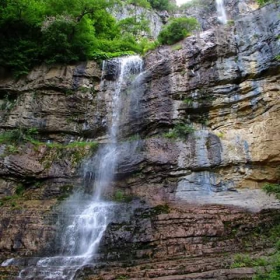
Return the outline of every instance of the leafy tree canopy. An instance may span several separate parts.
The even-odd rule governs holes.
[[[161,10],[169,10],[171,5],[169,0],[148,0],[148,1],[154,9]]]
[[[191,35],[191,32],[198,28],[199,25],[196,19],[192,17],[182,17],[180,18],[175,18],[168,23],[162,30],[159,35],[158,38],[159,43],[163,44],[167,44],[170,45],[175,43],[185,38],[186,37]]]
[[[126,0],[127,4],[131,4],[137,6],[138,6],[146,8],[150,8],[151,7],[150,3],[146,0]]]
[[[115,56],[113,53],[118,53],[130,51],[137,52],[142,52],[143,48],[137,41],[137,35],[140,29],[144,30],[147,29],[147,24],[143,19],[135,20],[129,23],[129,28],[133,29],[132,34],[126,34],[131,31],[123,32],[126,27],[128,30],[128,24],[120,24],[107,12],[106,8],[116,3],[116,1],[110,0],[6,0],[0,0],[0,65],[10,70],[17,75],[26,74],[36,64],[44,62],[51,63],[67,63],[94,58]],[[129,0],[131,2],[150,6],[147,0]]]

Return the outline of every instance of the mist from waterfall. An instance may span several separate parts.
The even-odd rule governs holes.
[[[225,8],[224,4],[224,0],[216,0],[216,5],[217,9],[218,19],[222,24],[226,24],[227,22],[227,17]]]
[[[114,179],[114,175],[118,162],[118,141],[122,116],[122,104],[126,101],[122,94],[123,90],[128,87],[142,70],[143,65],[142,60],[139,56],[130,56],[128,57],[118,58],[113,61],[116,66],[116,79],[112,81],[114,90],[112,92],[110,107],[111,119],[107,119],[108,129],[108,137],[107,144],[100,147],[96,154],[83,165],[83,186],[76,191],[62,206],[61,212],[65,217],[64,221],[61,225],[63,229],[58,243],[60,248],[60,252],[57,256],[40,258],[37,259],[35,265],[29,266],[21,271],[18,279],[52,279],[69,280],[74,279],[77,270],[85,265],[93,262],[99,245],[103,235],[107,227],[114,215],[116,204],[105,199],[104,196],[112,184]],[[11,259],[2,263],[3,266],[10,265],[16,265],[16,260]],[[106,61],[103,64],[103,74],[107,69],[108,65]],[[105,81],[102,81],[101,86],[104,85]],[[134,103],[139,101],[137,98]]]

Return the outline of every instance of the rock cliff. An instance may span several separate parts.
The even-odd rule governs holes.
[[[192,16],[196,18],[199,22],[202,30],[207,30],[214,27],[222,25],[217,14],[216,0],[205,0],[203,1],[194,1],[186,5],[185,8],[182,7],[178,13],[177,11],[174,15],[175,17],[188,16]],[[246,0],[242,1],[236,0],[224,0],[225,7],[225,11],[229,22],[228,23],[229,25],[233,24],[235,20],[239,17],[251,12],[258,8],[258,4],[253,0]]]
[[[172,47],[163,46],[149,53],[145,58],[145,70],[134,93],[127,92],[121,123],[122,140],[118,148],[120,156],[113,192],[120,191],[127,202],[121,204],[115,219],[109,226],[102,240],[96,264],[80,270],[76,279],[251,279],[257,269],[251,268],[231,268],[235,253],[245,252],[256,258],[271,253],[271,243],[268,237],[270,228],[279,223],[279,203],[274,197],[265,195],[260,189],[264,183],[279,181],[279,130],[279,77],[280,62],[275,58],[280,52],[279,36],[280,32],[279,4],[272,4],[242,16],[237,17],[231,25],[217,27],[188,38]],[[111,97],[118,66],[113,61],[102,77],[101,66],[96,61],[67,66],[41,66],[35,69],[25,78],[15,80],[3,73],[0,83],[1,108],[0,185],[1,206],[0,245],[0,257],[2,261],[12,257],[53,255],[55,235],[59,230],[57,215],[61,214],[60,201],[70,194],[72,189],[81,185],[79,174],[83,159],[92,156],[98,142],[100,146],[107,141],[106,129],[111,119]],[[0,267],[0,279],[10,279],[18,274],[19,267]],[[128,103],[137,94],[139,110],[128,109]],[[22,258],[18,266],[28,264],[28,258]]]

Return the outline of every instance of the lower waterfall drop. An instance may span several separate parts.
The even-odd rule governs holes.
[[[100,242],[105,231],[113,216],[116,204],[109,202],[104,199],[104,195],[113,181],[115,172],[118,162],[118,138],[121,131],[120,127],[122,114],[122,101],[126,102],[122,96],[122,90],[134,81],[141,72],[143,64],[142,59],[138,56],[130,56],[112,60],[116,67],[115,71],[114,90],[112,94],[111,109],[111,120],[108,120],[108,144],[103,145],[97,152],[95,156],[86,162],[83,169],[84,179],[83,189],[76,191],[65,203],[62,209],[66,217],[70,217],[62,233],[62,237],[59,242],[60,254],[52,257],[34,258],[32,262],[24,269],[20,273],[17,279],[41,279],[72,280],[79,269],[93,261]],[[3,266],[17,264],[16,260],[10,259],[1,264]],[[103,77],[107,67],[107,62],[103,62]],[[90,189],[89,194],[83,190]],[[92,174],[89,179],[88,174]]]

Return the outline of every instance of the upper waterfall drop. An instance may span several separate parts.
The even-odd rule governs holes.
[[[135,88],[134,83],[138,84],[137,78],[141,72],[143,67],[143,60],[138,56],[127,56],[129,57],[117,58],[103,62],[102,85],[104,88],[106,83],[110,84],[110,99],[107,110],[111,112],[107,118],[107,143],[101,146],[95,155],[84,163],[83,168],[83,186],[78,188],[69,199],[65,201],[61,209],[61,225],[63,228],[60,233],[61,237],[58,242],[59,252],[57,256],[51,257],[45,257],[32,260],[31,264],[20,272],[18,279],[51,279],[70,280],[74,279],[77,271],[82,267],[93,262],[103,235],[108,225],[113,219],[117,204],[109,201],[105,196],[107,191],[113,184],[115,171],[117,167],[120,153],[118,150],[120,144],[117,142],[121,138],[122,120],[129,121],[130,116],[125,115],[128,110],[123,110],[123,106],[133,106],[135,110],[134,103],[138,103],[138,99],[132,100],[135,93],[131,94],[130,102],[127,102],[126,90],[131,89],[132,92]],[[112,71],[114,78],[105,82],[106,76],[104,74],[110,66],[110,62],[115,65],[115,69]],[[13,265],[17,264],[21,260],[11,259],[2,263],[2,266]]]
[[[223,24],[226,24],[227,22],[227,17],[224,4],[224,0],[216,0],[216,4],[218,16],[218,20]]]

